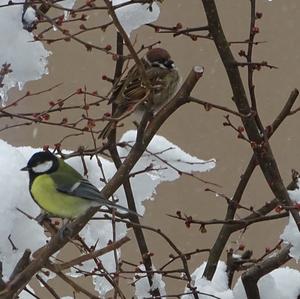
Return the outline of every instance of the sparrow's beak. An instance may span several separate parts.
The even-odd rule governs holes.
[[[20,171],[29,171],[29,170],[28,166],[26,166],[22,168],[21,167]]]

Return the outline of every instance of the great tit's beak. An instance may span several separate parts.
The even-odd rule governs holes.
[[[22,168],[21,167],[20,171],[28,171],[29,170],[28,166],[26,166]]]

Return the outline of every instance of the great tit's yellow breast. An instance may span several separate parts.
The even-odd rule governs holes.
[[[54,216],[73,219],[84,213],[90,206],[95,206],[95,202],[79,197],[69,195],[65,193],[61,192],[56,189],[56,185],[54,181],[50,175],[45,174],[37,177],[34,180],[31,187],[31,193],[34,199],[39,206],[44,210],[50,214]]]

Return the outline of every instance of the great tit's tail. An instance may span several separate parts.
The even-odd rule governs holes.
[[[122,206],[112,202],[106,201],[105,202],[105,206],[112,208],[114,208],[127,212],[129,214],[134,215],[139,217],[143,217],[143,216],[134,211],[133,211]]]

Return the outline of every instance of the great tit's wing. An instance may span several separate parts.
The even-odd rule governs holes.
[[[105,200],[101,195],[98,189],[88,181],[84,179],[81,179],[71,184],[69,182],[57,183],[56,185],[56,189],[61,192],[74,196],[84,198],[90,200],[96,201],[100,203],[104,203]]]
[[[139,216],[137,213],[115,203],[109,201],[103,197],[102,198],[101,194],[98,189],[87,180],[85,179],[80,179],[80,180],[71,185],[68,183],[57,183],[56,186],[57,191],[62,192],[69,195],[83,198],[87,200],[91,200],[95,202],[95,203],[99,203],[99,206],[103,205],[108,207],[115,208],[119,209],[128,213],[133,214]]]
[[[78,172],[72,167],[61,159],[59,159],[59,166],[58,170],[50,174],[50,175],[55,183],[57,190],[64,193],[74,196],[81,197],[90,200],[96,201],[103,205],[105,199],[101,195],[98,189],[87,180]]]
[[[78,172],[72,167],[63,161],[64,160],[59,159],[59,167],[58,171],[50,174],[50,175],[55,183],[57,191],[73,196],[79,197],[99,203],[99,206],[104,205],[108,207],[116,208],[128,212],[126,213],[134,214],[140,216],[136,213],[124,207],[107,200],[102,196],[97,187],[96,187],[87,180],[83,178],[79,172]]]

